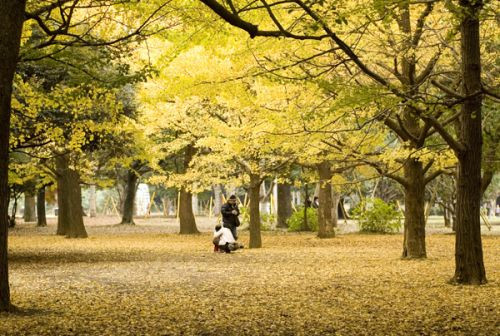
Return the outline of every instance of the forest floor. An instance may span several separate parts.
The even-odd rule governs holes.
[[[500,237],[497,228],[483,236],[484,254],[488,283],[482,286],[457,286],[446,283],[454,271],[454,236],[437,230],[427,236],[428,260],[400,260],[402,235],[366,235],[353,233],[343,234],[329,240],[320,240],[311,233],[264,232],[262,249],[245,249],[229,255],[212,252],[210,233],[191,236],[175,235],[175,219],[168,220],[171,225],[160,225],[158,219],[138,220],[136,226],[109,225],[117,222],[114,218],[87,219],[88,239],[68,239],[54,235],[55,227],[52,219],[47,228],[37,228],[32,224],[21,224],[11,230],[9,239],[11,295],[17,312],[0,314],[0,335],[304,335],[500,335]],[[199,227],[210,231],[213,221],[201,220]],[[248,245],[248,233],[242,232],[241,241]]]

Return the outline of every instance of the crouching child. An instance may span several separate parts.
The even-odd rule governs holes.
[[[230,229],[220,225],[216,225],[213,236],[214,252],[222,252],[229,253],[243,247],[243,245],[236,242],[234,238]]]

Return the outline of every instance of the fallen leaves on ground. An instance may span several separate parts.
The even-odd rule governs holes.
[[[488,236],[483,238],[488,284],[481,286],[454,286],[447,283],[454,270],[454,236],[438,234],[427,236],[428,260],[400,260],[402,235],[369,235],[349,234],[322,241],[310,234],[264,233],[262,249],[246,249],[229,255],[212,252],[210,233],[185,237],[170,233],[161,233],[160,229],[132,229],[120,226],[93,228],[91,238],[73,240],[49,234],[50,228],[41,230],[22,224],[10,237],[10,278],[13,302],[19,309],[17,313],[0,314],[0,334],[15,335],[493,335],[499,334],[500,260],[500,236]],[[248,245],[248,234],[242,233],[242,242]]]

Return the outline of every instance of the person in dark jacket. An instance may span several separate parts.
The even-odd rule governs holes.
[[[235,195],[231,195],[226,203],[222,205],[221,210],[223,226],[231,230],[232,233],[235,240],[239,239],[238,238],[237,233],[237,227],[241,225],[238,217],[240,213],[237,204],[237,199]]]

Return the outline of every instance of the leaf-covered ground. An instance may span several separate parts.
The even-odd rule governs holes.
[[[453,286],[446,283],[454,269],[454,235],[432,234],[427,237],[429,259],[417,261],[400,260],[402,235],[370,235],[348,234],[327,240],[320,240],[309,234],[263,233],[263,249],[245,250],[230,255],[213,253],[209,233],[193,236],[178,236],[157,225],[148,226],[144,223],[135,227],[90,225],[88,239],[72,240],[52,235],[54,228],[38,229],[28,224],[21,225],[10,233],[10,273],[13,302],[19,309],[15,314],[0,314],[0,335],[307,335],[498,335],[500,331],[500,236],[488,235],[483,237],[488,284],[483,286]],[[248,234],[242,233],[242,243],[248,243]]]

